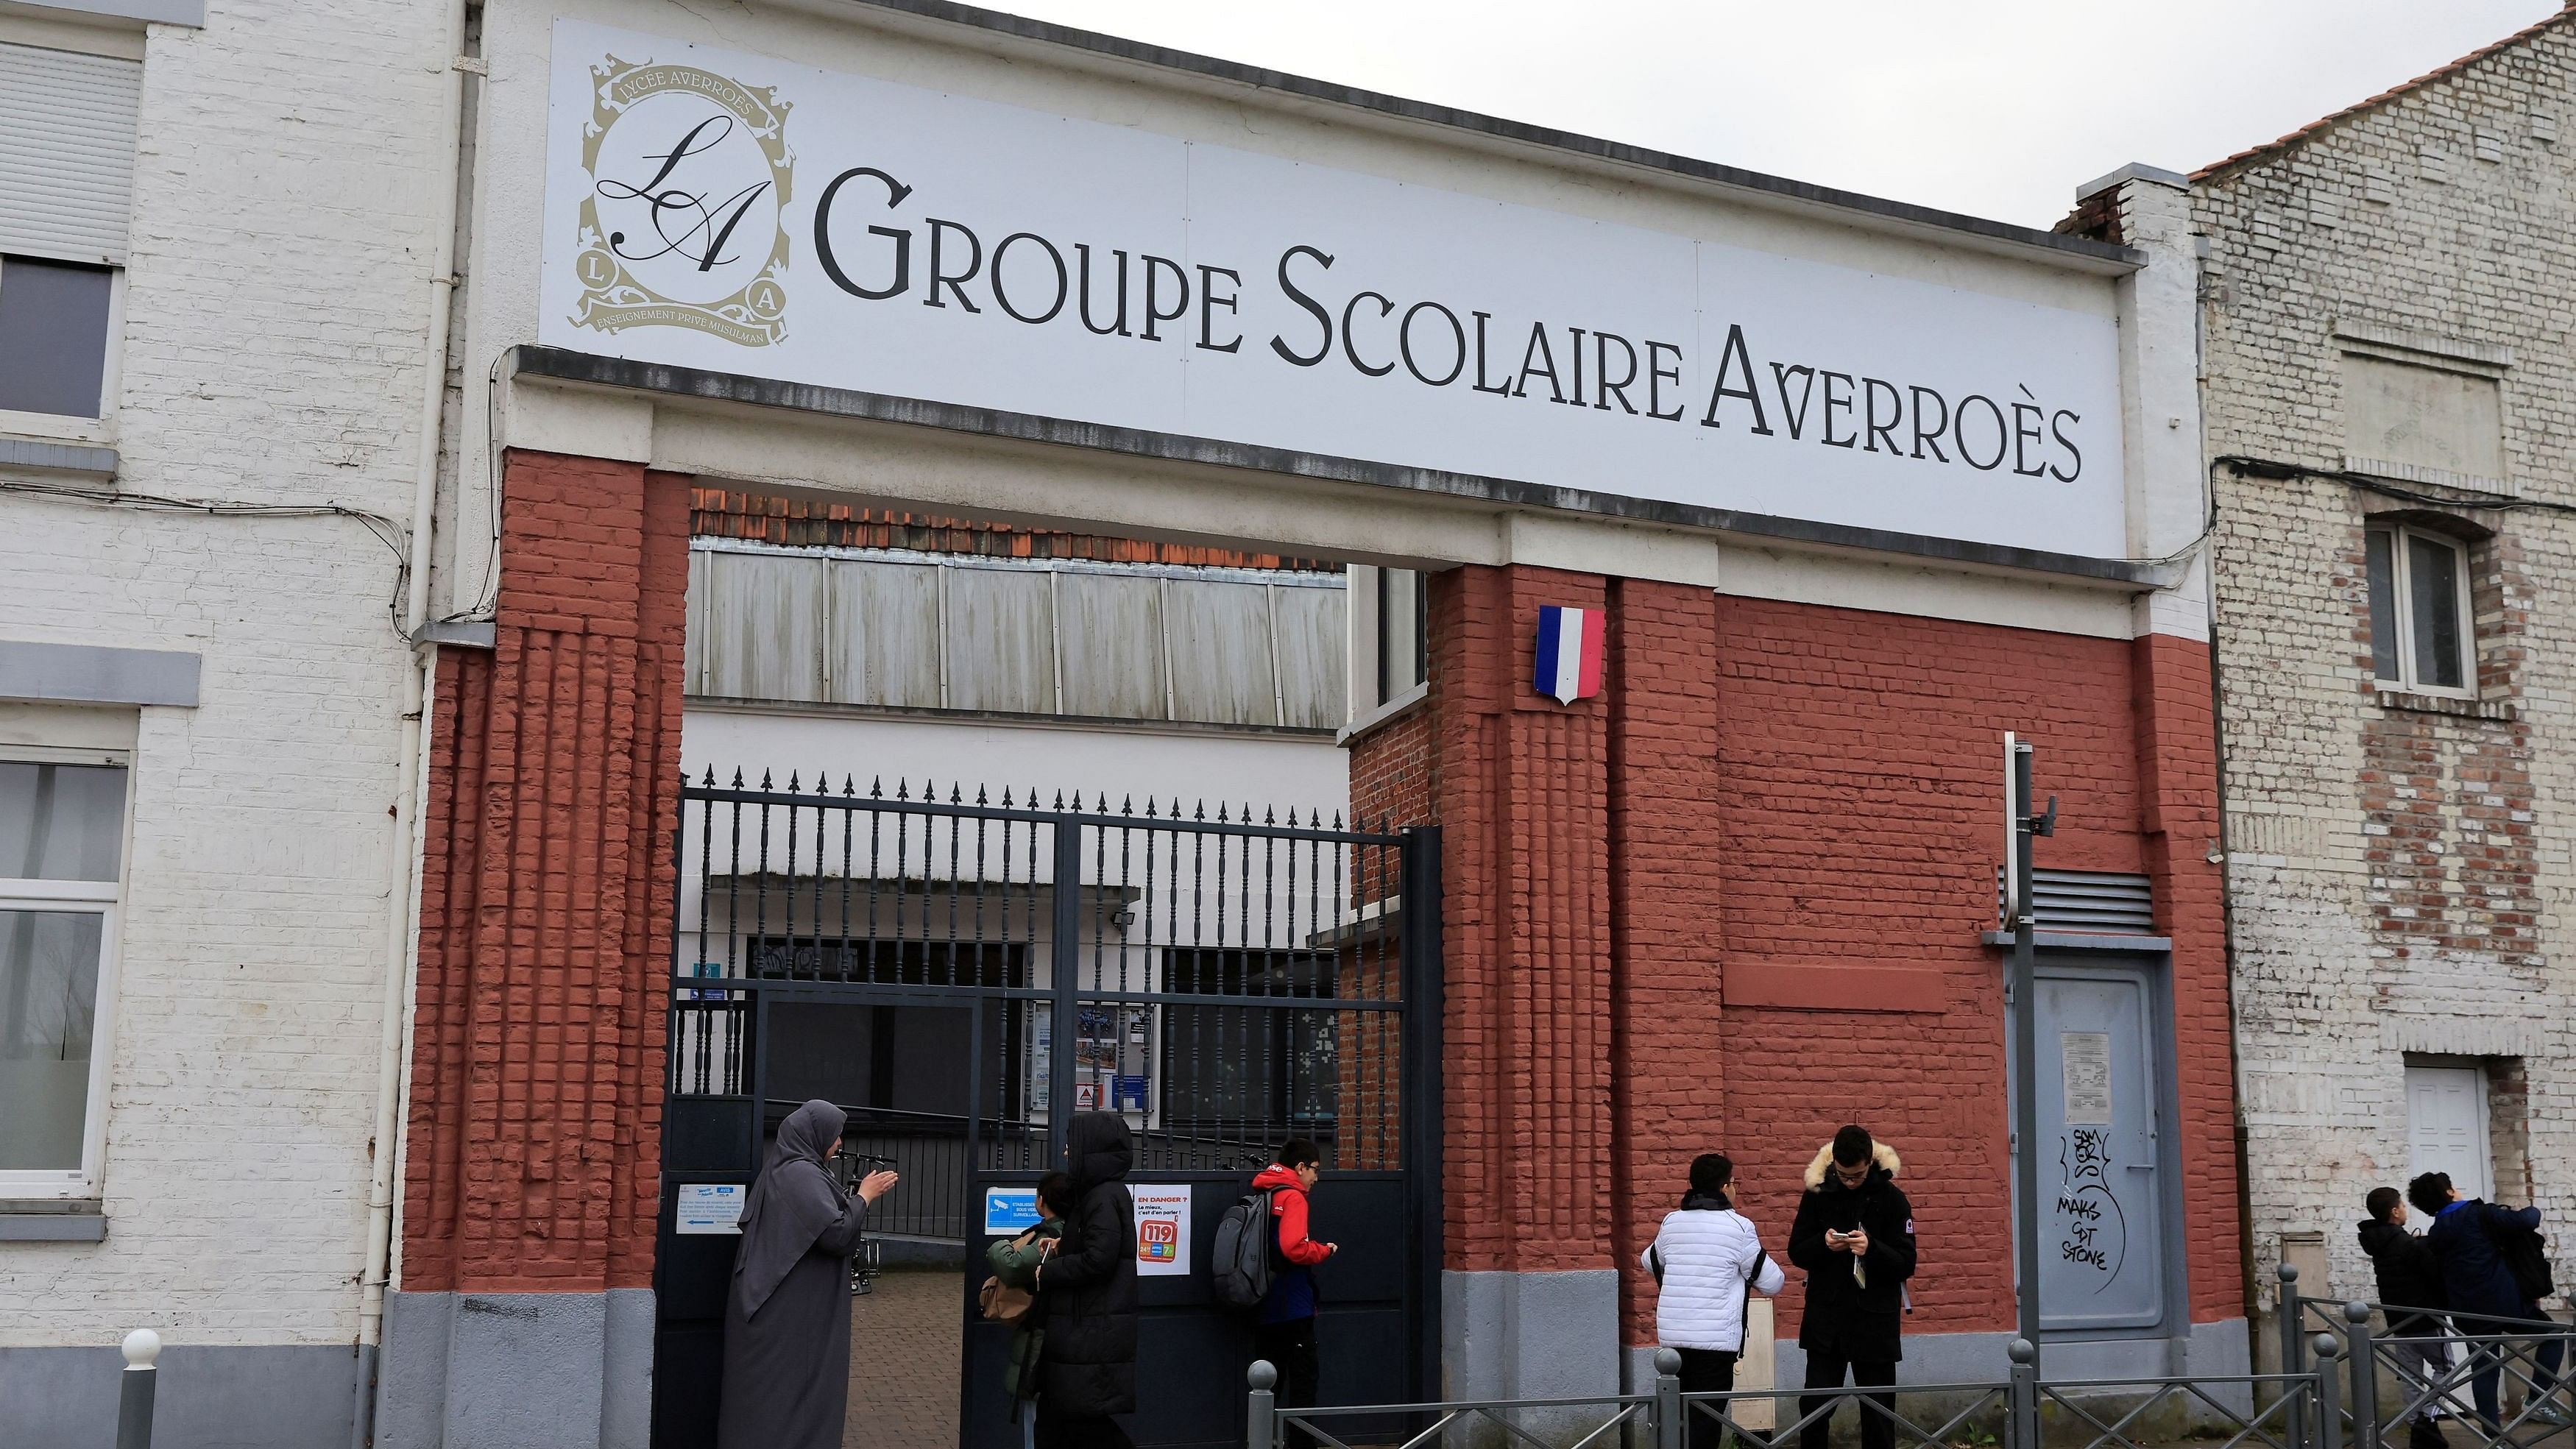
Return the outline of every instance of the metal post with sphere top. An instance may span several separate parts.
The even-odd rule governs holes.
[[[120,1347],[126,1363],[121,1379],[116,1449],[150,1449],[157,1375],[156,1361],[162,1346],[158,1335],[148,1329],[137,1329],[126,1336]]]

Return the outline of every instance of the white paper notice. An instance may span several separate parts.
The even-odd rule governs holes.
[[[747,1190],[745,1186],[737,1184],[681,1184],[678,1190],[676,1232],[683,1234],[739,1234],[738,1224]]]
[[[1132,1186],[1137,1233],[1137,1270],[1140,1276],[1181,1276],[1189,1273],[1191,1261],[1191,1187],[1181,1186]]]
[[[2065,1124],[2071,1126],[2107,1126],[2112,1124],[2113,1114],[2109,1034],[2098,1032],[2061,1032],[2061,1050]]]

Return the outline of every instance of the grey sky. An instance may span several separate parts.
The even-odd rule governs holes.
[[[2555,0],[2172,0],[2150,7],[2090,0],[1846,0],[1842,3],[1681,3],[1675,0],[1320,0],[1258,5],[1232,0],[983,0],[1024,15],[1879,195],[2044,227],[2067,211],[2076,184],[2133,160],[2186,171],[2286,132],[2453,59],[2557,11]]]

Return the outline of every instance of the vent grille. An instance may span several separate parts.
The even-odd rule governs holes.
[[[2035,927],[2040,931],[2095,935],[2153,935],[2155,930],[2151,885],[2145,875],[2036,869],[2033,881]],[[2005,929],[2003,871],[1997,869],[1995,898],[1998,923]]]

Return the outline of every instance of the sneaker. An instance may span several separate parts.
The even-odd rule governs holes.
[[[2529,1420],[2562,1428],[2576,1425],[2576,1417],[2572,1417],[2567,1409],[2552,1400],[2529,1408],[2527,1416]]]

